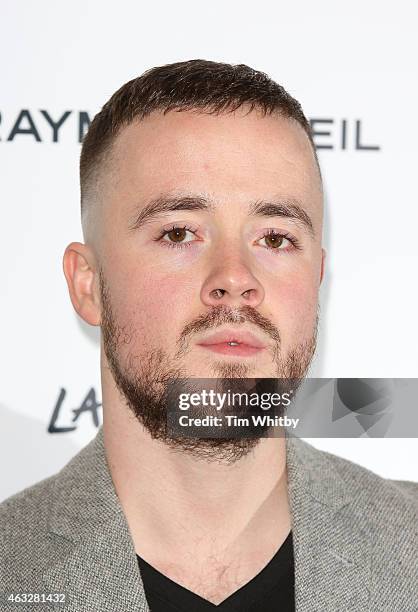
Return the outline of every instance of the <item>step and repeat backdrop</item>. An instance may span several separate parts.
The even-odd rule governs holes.
[[[312,124],[325,183],[326,203],[324,242],[328,253],[325,278],[321,291],[321,316],[319,344],[312,377],[414,378],[418,376],[417,128],[418,88],[416,76],[417,39],[415,30],[418,8],[411,2],[353,2],[343,5],[331,2],[238,1],[202,3],[188,1],[148,3],[94,0],[75,0],[69,5],[46,0],[36,3],[20,0],[2,2],[0,86],[0,165],[1,171],[0,276],[0,500],[57,471],[95,435],[102,419],[99,361],[99,329],[86,326],[72,310],[62,270],[62,256],[67,243],[82,239],[79,211],[78,164],[81,140],[93,116],[118,86],[153,66],[194,58],[248,64],[269,74],[299,100]],[[417,480],[417,446],[413,427],[410,438],[380,438],[365,433],[355,438],[311,438],[310,443],[355,461],[386,477]]]

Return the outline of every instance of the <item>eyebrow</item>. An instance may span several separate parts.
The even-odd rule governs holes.
[[[181,210],[214,212],[216,208],[215,203],[202,196],[194,195],[192,196],[161,196],[154,199],[147,203],[146,206],[137,213],[129,229],[134,230],[141,228],[146,224],[167,213]],[[292,198],[287,198],[282,200],[274,201],[257,200],[249,205],[248,212],[249,216],[264,217],[278,217],[287,218],[296,223],[303,226],[313,238],[315,234],[312,220],[299,201]]]
[[[255,202],[250,205],[248,213],[253,216],[268,217],[280,217],[287,218],[307,229],[311,236],[314,237],[315,235],[312,219],[297,200],[291,199],[287,199],[279,202],[269,202],[262,200]]]

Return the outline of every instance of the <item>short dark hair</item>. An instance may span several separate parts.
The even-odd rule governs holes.
[[[303,112],[301,105],[280,85],[263,73],[243,64],[235,65],[199,59],[195,59],[151,68],[138,77],[126,83],[113,94],[93,120],[83,141],[80,160],[80,178],[82,210],[84,198],[93,179],[120,130],[137,119],[143,119],[154,111],[163,111],[164,114],[173,110],[179,111],[196,110],[212,114],[233,112],[244,105],[249,105],[249,112],[256,108],[261,110],[265,115],[275,113],[294,120],[304,129],[312,145],[315,158],[319,168],[311,127]]]

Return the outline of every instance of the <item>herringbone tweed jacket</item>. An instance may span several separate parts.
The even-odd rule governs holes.
[[[297,612],[416,612],[418,608],[418,548],[417,529],[418,483],[386,480],[351,462],[315,448],[303,440],[286,437],[289,491],[295,559],[295,595]],[[103,441],[103,432],[101,427],[97,436],[58,473],[11,497],[0,505],[0,592],[66,593],[66,605],[55,608],[47,604],[6,604],[4,596],[0,609],[27,612],[60,609],[66,612],[149,612],[132,539],[107,466]]]

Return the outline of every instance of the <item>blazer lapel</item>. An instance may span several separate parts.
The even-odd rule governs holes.
[[[295,563],[295,592],[297,612],[311,612],[335,609],[339,612],[366,611],[370,610],[368,603],[370,595],[372,547],[370,536],[373,531],[365,516],[356,511],[354,500],[355,487],[350,491],[334,466],[331,456],[316,449],[299,438],[286,437],[289,500],[291,508]]]

